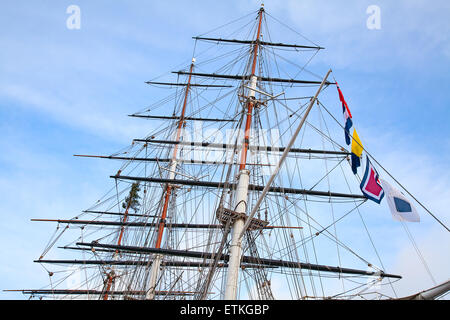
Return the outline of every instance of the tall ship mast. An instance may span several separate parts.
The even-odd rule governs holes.
[[[259,10],[205,34],[194,37],[195,47],[192,60],[181,69],[148,82],[156,96],[165,91],[170,93],[145,109],[129,116],[150,121],[153,131],[147,136],[134,139],[129,147],[110,155],[80,155],[76,156],[120,161],[120,168],[111,176],[112,188],[91,207],[68,219],[33,219],[37,221],[56,223],[56,231],[36,262],[49,274],[49,284],[46,288],[19,290],[32,298],[68,299],[195,300],[218,299],[397,299],[396,286],[403,276],[386,270],[366,221],[365,210],[393,194],[388,185],[398,183],[388,172],[378,175],[384,169],[366,149],[356,133],[347,126],[352,116],[331,69],[320,75],[308,70],[312,59],[324,48],[307,39],[271,15],[262,6]],[[448,292],[450,286],[448,282],[408,298],[435,298]],[[299,43],[280,43],[271,27],[280,33],[292,32]],[[407,231],[408,216],[401,221]]]

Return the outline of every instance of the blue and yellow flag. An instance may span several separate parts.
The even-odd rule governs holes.
[[[353,131],[351,149],[351,164],[353,173],[356,174],[357,172],[357,168],[361,165],[360,158],[364,149],[364,148],[360,139],[355,129]]]

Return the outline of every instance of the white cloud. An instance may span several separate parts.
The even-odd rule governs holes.
[[[148,123],[144,122],[140,122],[134,119],[128,119],[124,114],[112,109],[108,110],[108,106],[102,105],[94,101],[90,101],[84,97],[71,98],[34,89],[26,86],[9,84],[0,87],[0,94],[14,105],[22,107],[24,110],[31,109],[46,114],[56,120],[69,126],[83,129],[103,137],[117,141],[130,142],[132,138],[144,136],[150,131]]]

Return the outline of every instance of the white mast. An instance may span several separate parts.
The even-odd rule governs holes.
[[[150,300],[154,299],[161,262],[163,256],[160,254],[156,254],[152,263],[150,274],[149,287],[145,298]],[[161,247],[163,232],[164,232],[165,224],[170,198],[173,187],[170,183],[164,193],[164,204],[162,213],[155,247],[159,249]],[[185,122],[185,116],[186,108],[190,86],[192,71],[196,60],[193,57],[190,67],[188,82],[186,88],[184,100],[180,118],[177,125],[176,136],[176,140],[177,142],[181,141],[183,131],[182,129]],[[176,144],[173,151],[173,155],[170,163],[169,178],[171,180],[175,179],[177,163],[178,144]]]
[[[255,74],[261,30],[262,15],[264,11],[263,4],[258,14],[259,20],[257,34],[253,52],[253,58],[252,71],[250,79],[247,107],[247,115],[244,139],[244,145],[241,156],[241,160],[237,186],[235,193],[234,206],[234,211],[237,216],[236,220],[232,223],[232,238],[229,251],[230,259],[229,258],[224,300],[236,300],[241,256],[242,252],[242,242],[240,236],[244,227],[247,205],[249,178],[250,172],[245,168],[249,143],[252,115],[252,111],[256,104],[255,97],[255,92],[257,89],[257,78]]]
[[[228,269],[224,300],[235,300],[237,297],[237,288],[239,273],[242,248],[242,242],[239,236],[243,229],[244,225],[244,218],[240,218],[235,221],[232,226],[232,239],[229,252],[230,258],[228,265]],[[247,205],[248,188],[249,180],[249,170],[245,169],[240,171],[238,184],[236,192],[235,205],[235,210],[236,212],[245,214]]]

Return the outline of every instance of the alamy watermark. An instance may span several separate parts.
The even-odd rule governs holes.
[[[366,12],[369,15],[366,21],[366,25],[369,30],[381,30],[381,8],[377,5],[371,5],[367,7]],[[66,27],[70,30],[77,30],[81,29],[81,8],[77,5],[69,5],[66,10],[66,13],[71,15],[66,19]]]
[[[247,147],[245,141],[245,134],[244,130],[228,129],[224,131],[217,128],[208,128],[204,130],[201,123],[195,122],[192,131],[187,128],[182,129],[179,152],[177,159],[178,162],[191,162],[225,164],[238,164],[241,159],[243,149]],[[271,175],[277,167],[279,161],[281,157],[280,147],[281,139],[279,129],[260,129],[258,130],[250,130],[249,135],[246,162],[249,165],[257,164],[261,166],[261,175]],[[170,140],[172,141],[176,140],[176,132]]]
[[[66,13],[71,15],[66,19],[66,27],[70,30],[79,30],[81,27],[81,10],[79,6],[77,5],[71,5],[67,7],[66,12]]]
[[[381,10],[379,6],[377,5],[371,5],[367,7],[366,12],[369,16],[366,21],[366,25],[369,30],[380,30],[381,28]]]

